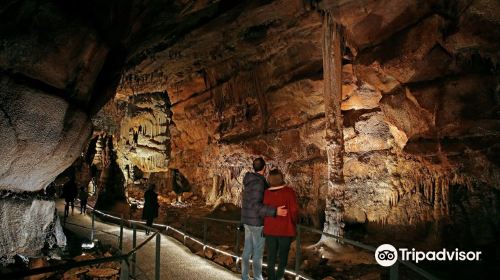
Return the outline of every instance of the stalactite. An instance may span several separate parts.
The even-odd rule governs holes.
[[[238,178],[240,176],[242,169],[242,167],[240,166],[231,166],[229,167],[231,174],[231,180],[234,179]]]

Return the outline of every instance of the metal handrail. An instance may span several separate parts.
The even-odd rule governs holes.
[[[96,210],[94,207],[88,206],[92,211],[92,225],[94,225],[94,213],[100,214],[106,217],[109,217],[120,221],[120,226],[119,247],[121,250],[123,239],[123,232],[124,220],[132,226],[133,233],[132,240],[132,249],[128,252],[128,256],[132,258],[132,274],[135,279],[136,265],[136,252],[141,248],[154,237],[156,237],[156,244],[155,248],[156,252],[155,267],[155,280],[160,280],[160,256],[161,236],[159,231],[155,228],[144,225],[142,221],[127,220],[122,217],[117,217],[115,216],[100,210]],[[151,236],[142,242],[138,245],[136,245],[136,227],[138,226],[143,229],[145,229],[154,232]]]
[[[207,220],[222,222],[235,224],[239,224],[242,223],[238,220],[233,220],[221,219],[209,217],[193,217],[196,218]]]
[[[93,264],[121,260],[128,262],[128,260],[132,255],[133,269],[132,271],[135,275],[135,252],[156,236],[156,261],[155,278],[159,280],[159,268],[160,256],[159,252],[160,246],[160,234],[158,230],[144,225],[142,221],[137,221],[120,218],[88,206],[92,211],[92,223],[94,226],[94,212],[114,219],[120,220],[120,250],[122,246],[123,234],[123,221],[126,221],[133,226],[133,249],[126,254],[118,256],[108,257],[65,264],[48,267],[38,268],[20,272],[14,272],[6,274],[0,274],[2,276],[9,276],[20,277],[61,270],[64,269],[85,266]],[[302,278],[308,280],[312,278],[300,273],[299,269],[300,255],[300,233],[302,228],[307,230],[333,238],[341,242],[373,252],[375,252],[375,248],[357,241],[335,235],[313,228],[298,224],[297,227],[297,251],[295,271],[285,270],[285,273],[295,275],[297,279]],[[204,220],[203,227],[203,241],[191,236],[187,235],[187,230],[183,232],[169,225],[155,224],[153,225],[164,227],[167,232],[170,229],[183,235],[184,239],[188,238],[202,245],[204,252],[207,247],[219,252],[236,258],[236,262],[240,260],[239,253],[239,229],[237,232],[236,255],[227,252],[208,245],[206,241],[207,235],[207,221],[214,221],[235,224],[240,224],[240,220],[234,220],[220,219],[208,217],[190,217]],[[398,279],[398,264],[401,263],[418,274],[430,280],[434,280],[438,279],[426,271],[411,263],[398,260],[390,269],[390,276],[391,280]],[[137,225],[142,228],[152,230],[154,234],[135,247],[135,234]],[[264,262],[263,266],[268,266]]]
[[[321,230],[306,226],[298,224],[297,227],[297,239],[296,262],[295,271],[293,271],[297,278],[301,277],[306,279],[309,278],[305,275],[300,274],[299,270],[300,256],[300,236],[301,228],[316,233],[324,235],[328,237],[334,238],[339,241],[359,248],[367,250],[371,252],[375,252],[376,248],[372,246],[353,240],[339,236],[328,233]],[[421,276],[429,280],[437,280],[439,279],[421,268],[411,263],[404,261],[398,260],[397,263],[390,268],[390,279],[395,280],[399,278],[398,263],[400,263],[404,265]],[[234,224],[239,224],[242,222],[238,220],[231,220],[219,219],[208,217],[199,217],[200,219],[231,223]]]
[[[160,272],[159,266],[160,258],[159,251],[160,253],[160,241],[161,236],[159,231],[155,229],[142,224],[136,221],[133,221],[120,218],[96,209],[94,207],[88,206],[88,207],[92,212],[92,240],[94,235],[94,214],[97,213],[109,217],[120,220],[120,224],[119,249],[121,250],[123,238],[123,221],[126,221],[133,225],[133,237],[134,247],[128,252],[120,255],[108,257],[104,257],[90,260],[86,260],[56,265],[30,269],[23,271],[17,271],[6,273],[1,273],[2,279],[20,278],[34,275],[53,272],[97,264],[118,261],[125,261],[129,266],[129,258],[132,257],[133,263],[133,272],[135,272],[135,253],[156,236],[156,256],[155,279],[159,280],[160,278],[159,272]],[[153,234],[138,245],[135,245],[136,230],[135,225],[145,229],[151,230]],[[107,232],[103,232],[108,234]]]
[[[328,237],[334,238],[339,241],[371,252],[375,252],[377,248],[354,240],[331,234],[318,229],[298,224],[298,234],[301,228],[312,232],[324,235]],[[158,224],[154,224],[155,226],[164,227],[167,231],[170,229],[182,234],[186,237],[204,246],[204,252],[208,244],[207,243],[207,234],[206,236],[207,227],[204,222],[203,229],[204,231],[203,236],[203,240],[187,235],[187,232],[183,232],[168,225]],[[398,262],[404,265],[418,274],[429,280],[437,280],[437,278],[421,268],[411,263],[398,260]],[[190,218],[234,224],[241,224],[241,221],[237,220],[222,219],[209,217],[194,217],[190,216]],[[286,271],[289,273],[305,279],[310,279],[308,276],[300,274],[296,266],[296,271]],[[397,279],[397,265],[391,266],[391,279]],[[126,220],[124,220],[138,225],[144,228],[153,229],[142,224],[145,222],[140,221]],[[239,257],[218,248],[210,248],[222,253],[224,253],[230,256],[235,257],[239,260]],[[239,230],[237,230],[237,244],[235,250],[237,255],[239,252]],[[107,214],[105,215],[119,220],[120,218]],[[153,239],[152,235],[148,240]],[[299,241],[296,246],[300,246]],[[97,210],[95,211],[99,212],[101,211]]]
[[[317,229],[302,225],[299,224],[298,227],[303,228],[307,230],[333,238],[334,238],[341,242],[355,246],[369,251],[374,252],[376,251],[376,248],[372,246],[364,244],[358,241],[352,240],[325,232]]]

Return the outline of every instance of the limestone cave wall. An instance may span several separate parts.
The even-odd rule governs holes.
[[[91,134],[92,127],[90,118],[114,95],[126,54],[127,37],[135,33],[130,28],[132,22],[138,23],[138,11],[126,3],[89,1],[50,1],[10,0],[0,3],[0,190],[2,194],[0,201],[0,221],[6,228],[1,231],[0,236],[2,262],[10,262],[16,253],[29,257],[38,256],[45,245],[49,244],[60,229],[55,211],[54,199],[40,199],[36,194],[43,189],[78,158]],[[24,199],[17,193],[25,193],[28,198]],[[64,241],[57,244],[64,245]]]
[[[168,92],[172,111],[170,168],[179,168],[209,205],[224,202],[240,204],[243,174],[250,169],[251,158],[263,155],[270,165],[281,168],[299,196],[305,219],[319,226],[324,218],[324,199],[327,191],[322,59],[322,10],[330,9],[344,29],[345,43],[342,74],[342,105],[345,144],[344,171],[346,190],[345,222],[385,225],[385,229],[413,231],[418,224],[434,223],[433,232],[444,232],[442,224],[452,225],[473,217],[481,217],[467,228],[468,234],[491,241],[499,225],[497,204],[500,178],[498,157],[499,129],[498,45],[499,5],[494,1],[346,1],[342,5],[331,1],[274,1],[245,3],[220,14],[167,46],[159,44],[140,50],[123,76],[116,94],[125,96],[155,92]],[[482,210],[476,199],[479,193],[485,206]],[[483,232],[483,221],[492,226]]]
[[[99,1],[54,1],[10,0],[0,6],[0,189],[10,192],[38,192],[79,157],[91,135],[91,117],[95,126],[94,137],[103,130],[110,137],[120,171],[133,170],[133,165],[160,181],[169,177],[168,169],[179,169],[193,188],[212,205],[224,202],[240,203],[242,175],[249,170],[252,157],[264,156],[270,165],[281,168],[299,195],[303,216],[318,227],[322,226],[327,189],[325,143],[325,113],[323,92],[322,15],[328,10],[343,30],[342,104],[345,153],[343,170],[346,188],[345,219],[348,223],[415,232],[415,226],[431,224],[423,238],[432,236],[431,232],[454,232],[464,238],[476,237],[482,242],[490,242],[498,231],[500,98],[498,67],[500,28],[500,4],[494,0],[386,0],[306,1],[302,0],[212,1],[159,0]],[[11,196],[0,199],[1,205],[18,204],[29,212],[30,207],[54,207],[43,202],[26,203]],[[0,212],[4,225],[17,219],[13,213]],[[14,242],[12,252],[22,252],[22,243]]]

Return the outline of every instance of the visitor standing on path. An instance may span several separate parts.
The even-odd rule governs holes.
[[[73,215],[74,211],[74,201],[76,198],[78,193],[78,189],[76,184],[74,180],[74,178],[71,178],[68,183],[63,186],[63,196],[65,200],[65,207],[64,216],[65,218],[69,216],[69,208],[71,205],[71,211]]]
[[[249,280],[249,261],[251,256],[253,261],[253,278],[256,280],[263,280],[262,273],[262,262],[265,240],[263,236],[263,218],[266,216],[287,216],[287,209],[283,206],[277,207],[263,205],[264,190],[269,186],[264,176],[266,169],[265,161],[260,157],[253,160],[253,168],[255,172],[248,172],[245,176],[243,181],[244,185],[241,215],[241,221],[245,229],[245,235],[244,248],[242,258],[242,280]]]
[[[285,184],[284,177],[280,170],[274,169],[269,172],[268,180],[270,187],[265,191],[264,198],[264,204],[275,207],[281,205],[285,205],[288,212],[287,217],[264,217],[264,235],[266,239],[268,254],[268,264],[267,268],[269,280],[276,280],[284,278],[284,273],[288,260],[288,255],[291,243],[296,234],[296,226],[298,218],[298,207],[297,198],[294,190]],[[275,266],[277,257],[279,259],[278,268],[276,272]]]
[[[80,214],[84,214],[86,213],[86,209],[88,197],[88,193],[86,192],[84,186],[80,187],[79,197],[80,203]]]
[[[158,201],[158,196],[155,190],[156,185],[152,184],[151,184],[146,192],[145,191],[144,198],[144,206],[143,211],[142,218],[146,220],[146,225],[149,227],[146,231],[146,235],[149,235],[150,231],[149,229],[151,226],[152,228],[154,218],[158,217],[158,210],[159,206]]]

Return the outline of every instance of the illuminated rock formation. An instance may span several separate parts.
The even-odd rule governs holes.
[[[243,176],[255,156],[264,156],[270,165],[281,168],[299,196],[304,220],[320,227],[324,221],[328,179],[326,127],[330,103],[325,102],[322,33],[324,11],[329,10],[334,21],[345,30],[342,61],[342,133],[343,137],[344,217],[347,233],[351,224],[363,224],[374,237],[383,230],[406,231],[408,240],[412,240],[416,225],[428,227],[423,235],[456,238],[460,242],[470,236],[487,243],[498,229],[498,197],[500,177],[498,55],[500,32],[500,4],[494,0],[466,1],[415,0],[231,1],[125,1],[118,3],[106,1],[39,2],[27,0],[1,4],[0,101],[0,188],[15,191],[39,191],[78,157],[90,135],[90,117],[94,118],[95,129],[112,135],[119,165],[129,184],[140,174],[157,182],[172,180],[168,168],[180,170],[195,191],[211,205],[228,202],[240,205]],[[442,235],[445,224],[455,235]],[[95,158],[97,163],[105,161],[107,157]],[[105,147],[101,140],[96,149]],[[114,96],[114,102],[103,105]]]
[[[122,168],[128,165],[129,168],[136,167],[143,171],[150,172],[155,172],[168,170],[168,161],[170,153],[170,135],[168,127],[170,123],[169,106],[168,97],[166,93],[150,93],[132,96],[128,99],[125,117],[121,120],[120,131],[120,138],[117,143],[118,147],[118,157]]]
[[[288,181],[297,190],[306,218],[319,226],[324,213],[327,178],[321,32],[322,24],[320,9],[331,10],[332,16],[346,30],[342,72],[342,101],[344,142],[345,218],[347,223],[388,224],[400,229],[419,223],[448,221],[452,225],[459,224],[464,215],[474,215],[474,210],[459,211],[462,202],[456,200],[454,192],[474,197],[473,189],[481,189],[487,197],[494,197],[499,180],[498,155],[498,82],[495,66],[498,60],[498,34],[475,33],[481,24],[497,31],[500,21],[494,14],[500,7],[495,1],[479,1],[468,6],[460,1],[453,3],[386,0],[382,1],[322,1],[311,6],[299,1],[278,1],[232,8],[193,30],[175,42],[158,40],[157,45],[142,48],[125,73],[117,93],[123,96],[152,92],[167,92],[172,105],[171,152],[170,166],[179,169],[211,205],[225,202],[240,203],[243,173],[248,171],[252,157],[263,155],[272,165],[284,169]],[[498,209],[488,203],[489,214],[481,213],[495,225]]]

